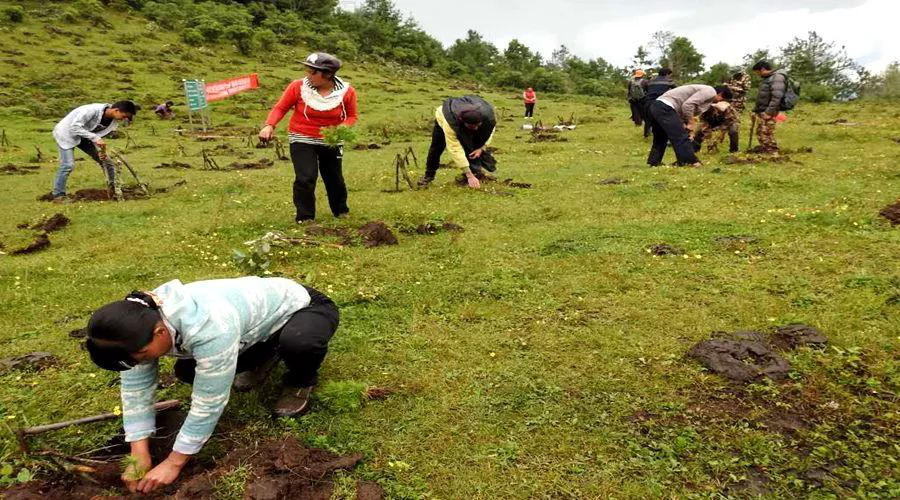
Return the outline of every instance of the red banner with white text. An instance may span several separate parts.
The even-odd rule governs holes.
[[[206,84],[205,88],[208,102],[223,100],[233,95],[249,90],[255,89],[259,87],[259,82],[257,73]]]

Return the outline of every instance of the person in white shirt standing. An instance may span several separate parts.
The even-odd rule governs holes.
[[[59,150],[60,166],[53,183],[52,194],[55,202],[62,202],[66,200],[66,188],[67,180],[74,167],[74,148],[79,148],[99,164],[106,174],[109,187],[114,186],[115,174],[114,164],[106,157],[104,149],[106,144],[103,138],[117,129],[119,120],[133,120],[140,107],[131,101],[125,100],[113,104],[99,103],[83,105],[73,110],[54,127],[53,134]]]
[[[689,134],[694,128],[696,117],[702,114],[714,103],[729,100],[732,96],[731,90],[725,85],[714,87],[697,84],[695,85],[684,85],[668,91],[651,103],[648,108],[653,136],[653,140],[647,163],[654,167],[661,164],[668,142],[671,141],[676,154],[678,164],[684,166],[702,166],[695,153]]]

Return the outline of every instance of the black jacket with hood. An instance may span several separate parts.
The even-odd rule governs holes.
[[[449,98],[445,100],[442,106],[443,115],[455,133],[466,154],[468,154],[484,146],[490,138],[496,126],[496,120],[493,107],[481,97],[472,95],[455,98]],[[461,117],[462,112],[474,110],[481,114],[481,126],[476,130],[469,130],[465,125]]]

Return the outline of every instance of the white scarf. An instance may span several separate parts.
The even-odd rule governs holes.
[[[329,111],[343,104],[343,99],[350,87],[350,85],[337,77],[334,77],[334,89],[329,95],[325,96],[320,95],[316,89],[310,85],[307,78],[304,78],[301,87],[301,96],[306,106],[318,111]]]

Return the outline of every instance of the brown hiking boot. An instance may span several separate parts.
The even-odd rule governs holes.
[[[237,373],[232,384],[233,389],[238,392],[245,392],[261,386],[265,381],[280,359],[280,356],[276,353],[259,366],[253,369]]]
[[[281,395],[275,405],[273,412],[276,417],[294,417],[302,415],[308,411],[309,405],[309,399],[313,386],[305,387],[295,387],[285,386],[282,391]]]
[[[431,184],[434,180],[434,177],[423,176],[417,183],[418,187],[426,187]]]

